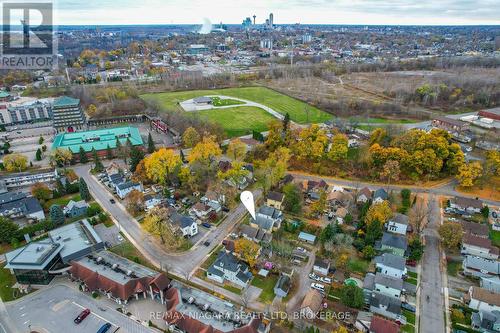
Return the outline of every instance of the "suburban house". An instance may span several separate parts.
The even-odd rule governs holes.
[[[487,290],[497,293],[500,293],[500,277],[496,276],[494,277],[481,277],[480,280],[480,287]]]
[[[145,210],[149,210],[161,204],[162,201],[160,196],[153,195],[149,194],[148,194],[144,196],[144,204]]]
[[[480,311],[478,312],[473,312],[471,316],[471,324],[472,328],[479,331],[483,333],[491,333],[500,332],[500,311],[491,311],[493,312],[485,311]]]
[[[403,289],[403,280],[399,278],[396,278],[382,274],[376,272],[374,282],[374,290],[391,297],[399,298],[401,296]]]
[[[380,203],[388,199],[389,196],[388,195],[387,191],[384,189],[380,188],[375,191],[373,195],[373,202],[376,203]]]
[[[381,248],[380,246],[381,251],[389,252],[395,255],[403,256],[404,257],[408,247],[407,240],[405,236],[398,235],[390,233],[385,232],[382,237],[381,244]]]
[[[284,194],[277,192],[272,191],[270,192],[269,192],[267,197],[266,204],[267,206],[272,207],[276,209],[281,210],[284,199]]]
[[[41,220],[45,219],[45,215],[42,207],[37,199],[24,193],[20,192],[7,192],[0,195],[0,215],[12,219],[25,217],[29,219]]]
[[[314,244],[316,239],[316,236],[302,231],[299,234],[298,239],[301,241],[303,241],[310,244]]]
[[[392,319],[397,319],[401,318],[401,300],[378,292],[373,292],[371,295],[369,305],[370,303],[370,312]]]
[[[472,276],[478,278],[492,278],[500,276],[500,262],[495,260],[491,260],[480,257],[467,255],[463,261],[462,266],[464,275]]]
[[[389,253],[383,253],[382,255],[375,257],[376,270],[382,274],[400,279],[407,275],[406,261],[404,257],[396,255]]]
[[[218,256],[213,264],[209,268],[207,271],[207,277],[219,283],[224,283],[226,280],[232,283],[241,287],[246,287],[252,278],[252,274],[249,270],[249,266],[244,263],[239,261],[234,254],[228,252],[224,251],[219,252]]]
[[[357,201],[359,203],[365,203],[372,199],[372,193],[370,189],[366,187],[364,187],[359,191]]]
[[[495,260],[499,258],[499,249],[492,245],[491,239],[476,236],[469,234],[465,234],[463,237],[461,251],[462,255],[469,255],[481,257],[487,259],[495,259]]]
[[[450,207],[459,211],[463,211],[469,213],[480,213],[481,209],[483,208],[483,204],[481,200],[471,198],[461,197],[456,197],[452,199],[450,199]]]
[[[369,333],[398,333],[399,331],[399,326],[396,322],[388,320],[378,316],[373,316],[372,320],[370,324]]]
[[[170,214],[169,218],[173,225],[179,228],[182,233],[183,237],[192,237],[198,234],[198,226],[195,220],[189,216],[183,215],[176,212],[174,209],[169,210]]]
[[[315,263],[314,261],[313,269],[314,273],[325,276],[327,276],[329,272],[330,267],[330,263],[328,260],[319,258],[316,258]]]
[[[70,217],[71,218],[76,217],[83,216],[87,214],[87,210],[90,206],[89,205],[85,200],[81,200],[77,202],[70,200],[67,205],[63,208],[63,212],[66,217]]]
[[[242,225],[240,228],[240,235],[250,240],[257,242],[270,243],[272,239],[272,234],[260,228],[256,228],[249,225]]]
[[[460,221],[464,234],[470,234],[477,237],[485,238],[489,238],[489,229],[487,224],[482,224],[474,222],[462,221]]]
[[[472,285],[469,289],[468,293],[464,294],[463,299],[466,304],[473,310],[482,311],[490,311],[488,312],[496,311],[500,311],[500,294],[495,293]]]
[[[390,219],[389,220],[386,224],[386,230],[393,233],[402,235],[406,235],[406,234],[408,230],[409,222],[409,217],[403,214],[397,213]]]
[[[300,314],[302,318],[310,319],[314,319],[321,309],[322,307],[322,303],[323,297],[320,292],[314,289],[310,289],[305,296],[299,310]]]
[[[287,296],[289,291],[290,291],[291,285],[291,280],[289,276],[285,274],[281,273],[279,278],[275,286],[274,287],[274,294],[278,297],[283,298]]]
[[[135,190],[143,192],[142,191],[142,185],[139,183],[134,182],[130,181],[127,181],[114,186],[120,199],[124,199],[131,191]]]
[[[275,208],[265,205],[260,207],[256,214],[256,219],[250,219],[250,225],[254,227],[261,228],[267,231],[271,232],[279,229],[283,220],[283,215],[281,211]]]
[[[206,219],[209,214],[212,210],[213,209],[209,206],[201,202],[197,202],[191,209],[191,213],[192,211],[198,218],[202,219]]]

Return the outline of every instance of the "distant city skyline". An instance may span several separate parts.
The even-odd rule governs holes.
[[[256,14],[256,24],[263,24],[272,11],[275,24],[356,24],[379,25],[500,25],[500,7],[497,0],[444,0],[440,1],[430,0],[413,1],[405,0],[382,0],[378,1],[358,0],[220,0],[213,1],[199,0],[146,0],[141,2],[129,0],[89,0],[84,2],[75,0],[56,0],[55,23],[62,25],[166,24],[202,24],[204,19],[208,19],[214,24],[221,22],[228,24],[240,24],[247,17],[253,18]]]

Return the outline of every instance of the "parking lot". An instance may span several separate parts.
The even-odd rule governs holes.
[[[151,332],[153,331],[115,310],[120,306],[118,304],[113,308],[67,286],[63,285],[58,285],[48,288],[42,291],[25,297],[20,301],[14,304],[7,304],[7,310],[10,316],[10,321],[15,325],[19,332],[24,332],[30,328],[34,330],[52,333],[86,333],[97,332],[100,327],[108,321],[112,326],[107,332],[125,332],[134,333]],[[89,308],[92,312],[79,324],[75,324],[73,321],[84,308]]]

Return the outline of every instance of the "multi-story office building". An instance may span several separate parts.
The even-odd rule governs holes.
[[[51,100],[47,99],[39,99],[37,100],[22,98],[6,103],[0,104],[0,124],[7,125],[30,123],[40,121],[49,121],[52,117],[52,109]]]
[[[86,122],[86,118],[80,104],[80,100],[65,96],[55,99],[52,109],[53,119],[53,126],[58,132],[61,131],[73,132],[76,130],[80,130],[85,128]]]

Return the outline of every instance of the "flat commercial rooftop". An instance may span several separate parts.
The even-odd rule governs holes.
[[[83,257],[76,261],[80,265],[107,278],[120,284],[125,284],[131,280],[134,280],[138,278],[149,277],[153,278],[159,274],[155,271],[108,251],[104,250],[94,254]],[[127,274],[128,271],[134,274]]]
[[[87,131],[68,133],[60,133],[55,137],[52,149],[62,148],[69,149],[74,153],[78,153],[81,146],[86,152],[90,152],[93,148],[97,151],[106,150],[108,146],[112,149],[116,148],[116,140],[118,139],[122,145],[126,145],[127,137],[133,146],[143,145],[143,141],[138,128],[128,126],[126,127],[120,127]]]
[[[103,247],[103,243],[101,239],[86,220],[82,220],[60,227],[49,232],[49,238],[43,240],[31,242],[22,247],[5,254],[7,262],[6,268],[23,269],[37,269],[42,270],[48,268],[47,266],[58,254],[61,258],[63,263],[67,263],[71,260],[81,257],[92,251],[99,250]]]
[[[180,295],[180,301],[176,308],[178,312],[195,319],[203,323],[223,332],[228,332],[240,327],[248,324],[250,320],[249,316],[242,315],[241,309],[233,304],[216,297],[200,290],[188,287],[175,281],[171,281],[171,285],[176,288]],[[205,311],[204,307],[205,305],[209,307]]]
[[[49,234],[53,241],[60,243],[64,245],[60,253],[62,260],[66,263],[70,260],[75,259],[74,254],[80,253],[95,245],[96,248],[92,250],[99,250],[102,246],[102,241],[98,234],[95,231],[87,220],[81,220],[50,231]]]

